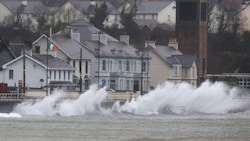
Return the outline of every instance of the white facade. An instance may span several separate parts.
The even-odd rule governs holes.
[[[28,55],[26,55],[25,60],[25,84],[27,88],[40,88],[46,86],[46,65],[45,65]],[[23,76],[24,71],[23,66],[23,56],[21,56],[3,65],[3,69],[2,74],[3,82],[8,84],[9,87],[17,87],[20,80],[21,81],[23,82]],[[74,71],[72,70],[60,68],[48,68],[48,83],[50,83],[50,81],[64,81],[73,82],[73,75]]]
[[[10,16],[12,14],[11,11],[0,2],[0,21],[3,22],[3,21],[6,16]]]
[[[59,42],[52,39],[54,38],[48,38],[44,35],[34,42],[33,47],[33,52],[40,54],[47,54],[47,42],[49,42],[57,46],[57,49],[54,51],[48,51],[48,54],[62,60],[66,63],[74,67],[75,68],[74,75],[78,78],[74,81],[79,81],[79,77],[80,79],[81,75],[83,80],[85,76],[86,77],[90,78],[91,72],[92,71],[91,68],[92,64],[91,59],[90,57],[86,58],[87,57],[83,54],[88,54],[88,56],[91,56],[91,54],[93,59],[94,57],[91,53],[87,52],[83,53],[81,63],[81,68],[82,72],[80,75],[80,48],[76,48],[76,44],[82,48],[83,49],[84,49],[79,43],[69,38],[63,41],[67,42],[69,43]],[[71,51],[69,53],[69,50],[75,50],[76,51],[72,53]],[[39,48],[39,51],[37,53],[36,49],[37,48]],[[73,42],[75,44],[70,44]]]
[[[165,23],[171,25],[175,25],[176,23],[176,2],[174,1],[170,4],[164,9],[158,13],[158,15],[157,22],[160,23]]]
[[[153,12],[147,12],[148,9],[143,9],[143,5],[142,7],[142,11],[138,11],[135,16],[134,18],[140,20],[152,20],[156,21],[161,24],[165,24],[174,25],[176,24],[176,2],[174,1],[167,5],[166,6],[166,7],[162,9],[157,12],[151,13]],[[151,2],[154,3],[158,3],[158,1],[154,1],[156,2]],[[139,7],[140,5],[142,3],[139,3]],[[153,6],[152,4],[152,8],[154,8]],[[145,3],[147,3],[146,1]]]
[[[179,58],[178,57],[174,58],[176,56],[185,56],[176,52],[169,56],[165,55],[166,56],[161,55],[164,54],[168,54],[165,49],[163,49],[159,50],[163,53],[159,55],[153,48],[149,47],[148,52],[149,57],[151,58],[149,63],[150,81],[150,87],[155,87],[160,84],[165,82],[168,81],[175,83],[186,82],[190,84],[195,87],[197,86],[197,66],[195,60],[193,59],[191,64],[188,64],[188,68],[187,66],[183,66],[180,60],[176,61],[175,63],[171,62],[171,59],[175,60]],[[169,50],[174,50],[170,47],[165,46],[165,48],[170,48]],[[190,59],[189,57],[186,59]],[[154,47],[157,48],[157,47],[158,46]],[[147,53],[146,50],[145,53]]]
[[[40,88],[40,87],[45,85],[46,81],[45,82],[46,76],[46,66],[42,65],[40,62],[36,61],[30,57],[31,56],[26,55],[25,62],[25,67],[26,67],[25,71],[26,79],[26,83],[25,83],[27,88],[31,87],[32,88]],[[24,71],[23,66],[23,56],[21,56],[4,65],[3,66],[3,82],[8,84],[8,86],[13,87],[17,87],[18,85],[18,81],[22,81],[23,83],[23,75]]]
[[[148,91],[148,80],[149,82],[148,75],[148,71],[147,69],[142,71],[142,67],[142,62],[140,58],[101,58],[100,61],[99,65],[100,72],[99,85],[105,85],[109,88],[116,90],[123,91],[129,91],[140,90],[141,88],[141,72],[142,72],[143,78],[143,91]],[[147,68],[147,64],[145,64],[144,68]],[[98,72],[99,71],[95,72],[98,73]],[[146,62],[148,61],[143,61]]]

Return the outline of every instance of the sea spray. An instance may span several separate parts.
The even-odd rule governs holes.
[[[101,108],[100,104],[106,97],[107,93],[105,89],[106,89],[106,87],[102,88],[98,90],[98,89],[97,85],[92,85],[89,90],[82,94],[81,94],[79,98],[75,100],[62,101],[58,106],[58,114],[62,116],[68,116],[83,115],[87,113],[91,113]]]
[[[156,87],[156,89],[142,96],[137,97],[137,98],[127,102],[119,107],[119,104],[116,104],[115,109],[117,111],[135,114],[145,115],[149,115],[153,114],[174,112],[175,113],[181,113],[185,112],[190,113],[196,113],[219,114],[225,113],[237,109],[245,109],[249,106],[249,102],[247,103],[242,103],[235,100],[239,91],[235,88],[231,88],[221,82],[212,83],[206,80],[199,88],[194,88],[189,84],[185,83],[181,83],[175,84],[170,82],[166,82]]]
[[[37,101],[29,101],[19,104],[15,107],[13,112],[18,113],[22,115],[32,115],[51,116],[55,115],[64,116],[73,116],[84,115],[90,113],[96,112],[96,111],[108,114],[112,112],[127,113],[142,115],[163,114],[173,114],[171,113],[180,114],[186,113],[190,114],[197,113],[216,114],[220,114],[227,113],[232,111],[236,112],[249,110],[250,105],[250,101],[240,102],[237,99],[239,94],[244,94],[238,89],[229,87],[225,84],[221,82],[217,82],[213,83],[206,81],[200,87],[196,88],[189,84],[184,82],[176,84],[170,82],[166,82],[159,85],[153,90],[144,95],[140,95],[135,98],[129,100],[122,104],[118,101],[114,101],[113,106],[108,109],[104,109],[101,104],[108,94],[105,87],[100,89],[95,85],[91,85],[89,90],[80,95],[77,99],[72,100],[68,100],[62,99],[62,92],[58,91],[53,94],[53,95],[45,97],[44,99]]]
[[[21,118],[22,116],[20,114],[16,113],[0,113],[0,118]]]
[[[54,111],[55,105],[59,100],[62,96],[62,92],[60,91],[54,91],[52,95],[48,96],[47,95],[44,99],[40,100],[39,99],[35,101],[31,100],[23,102],[19,104],[14,107],[14,112],[19,113],[22,115],[35,115],[44,116],[42,115],[52,116],[56,114],[56,113],[55,109]]]
[[[98,89],[97,85],[92,85],[89,90],[88,90],[84,93],[80,95],[78,99],[72,100],[62,99],[63,93],[62,91],[57,91],[52,94],[52,95],[48,96],[41,100],[31,101],[22,102],[22,103],[17,105],[14,109],[14,112],[19,113],[22,115],[30,115],[49,116],[53,116],[57,115],[62,116],[70,116],[85,115],[83,114],[94,112],[100,109],[101,109],[101,104],[102,100],[106,98],[107,93],[106,91],[106,87],[104,87],[100,89]]]

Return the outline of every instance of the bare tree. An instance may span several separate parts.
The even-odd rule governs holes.
[[[211,33],[217,33],[232,32],[236,34],[241,28],[244,23],[244,20],[241,20],[241,12],[243,9],[242,5],[241,7],[242,1],[238,0],[210,0],[209,3],[208,18],[209,16],[208,27],[208,31]]]

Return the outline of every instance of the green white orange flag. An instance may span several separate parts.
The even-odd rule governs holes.
[[[53,51],[55,51],[57,47],[53,44],[52,43],[48,43],[47,48],[48,46],[48,50]]]

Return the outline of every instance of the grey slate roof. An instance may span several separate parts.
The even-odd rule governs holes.
[[[172,65],[175,64],[181,64],[183,68],[184,67],[190,67],[194,64],[193,63],[196,59],[197,58],[193,55],[184,55],[178,50],[172,47],[167,46],[163,46],[157,45],[156,46],[153,50],[157,55],[167,63]]]
[[[91,40],[91,35],[94,34],[98,33],[101,31],[93,25],[87,22],[86,20],[82,19],[80,20],[78,20],[71,24],[69,27],[78,29],[80,33],[80,40],[82,41],[86,41]],[[108,36],[108,41],[119,41],[113,37],[109,35]]]
[[[165,0],[163,1],[139,1],[137,4],[137,12],[135,13],[140,14],[156,14],[158,13],[165,8],[172,2],[175,0]],[[124,11],[129,13],[131,9],[132,8],[130,7]],[[131,7],[132,5],[133,5],[132,3]]]
[[[74,70],[74,68],[73,67],[62,60],[57,58],[52,57],[54,56],[48,55],[48,68],[53,69],[69,70]],[[46,66],[47,66],[47,55],[43,55],[33,54],[33,56],[32,57],[40,62]]]
[[[53,36],[52,36],[51,40],[65,53],[72,59],[80,59],[80,50],[82,47],[82,59],[87,60],[91,60],[92,57],[91,56],[89,51],[84,48],[81,44],[74,40],[66,37],[62,35],[55,35]]]
[[[175,31],[175,27],[171,26],[167,24],[161,24],[159,23],[155,20],[139,19],[134,19],[135,23],[141,28],[145,26],[147,26],[150,30],[154,30],[157,26],[158,27],[164,30],[171,31]]]
[[[12,13],[16,13],[18,9],[22,11],[19,11],[24,14],[33,14],[42,13],[48,11],[47,7],[46,7],[39,1],[27,1],[27,5],[26,6],[22,5],[21,0],[1,0],[0,2],[9,9]]]
[[[182,55],[182,53],[178,50],[172,47],[160,45],[155,45],[157,46],[153,49],[160,57],[165,58],[170,57],[174,55]]]
[[[171,57],[166,58],[168,59],[166,60],[171,64],[181,64],[183,68],[184,67],[191,67],[195,61],[196,59],[197,58],[193,55],[175,55]]]
[[[100,53],[101,57],[116,57],[123,58],[121,57],[127,58],[131,57],[132,58],[139,58],[141,56],[138,51],[138,50],[133,47],[122,42],[116,41],[109,41],[107,45],[101,44],[100,45]],[[99,45],[98,41],[84,41],[83,43],[93,54],[97,55],[98,51]]]

